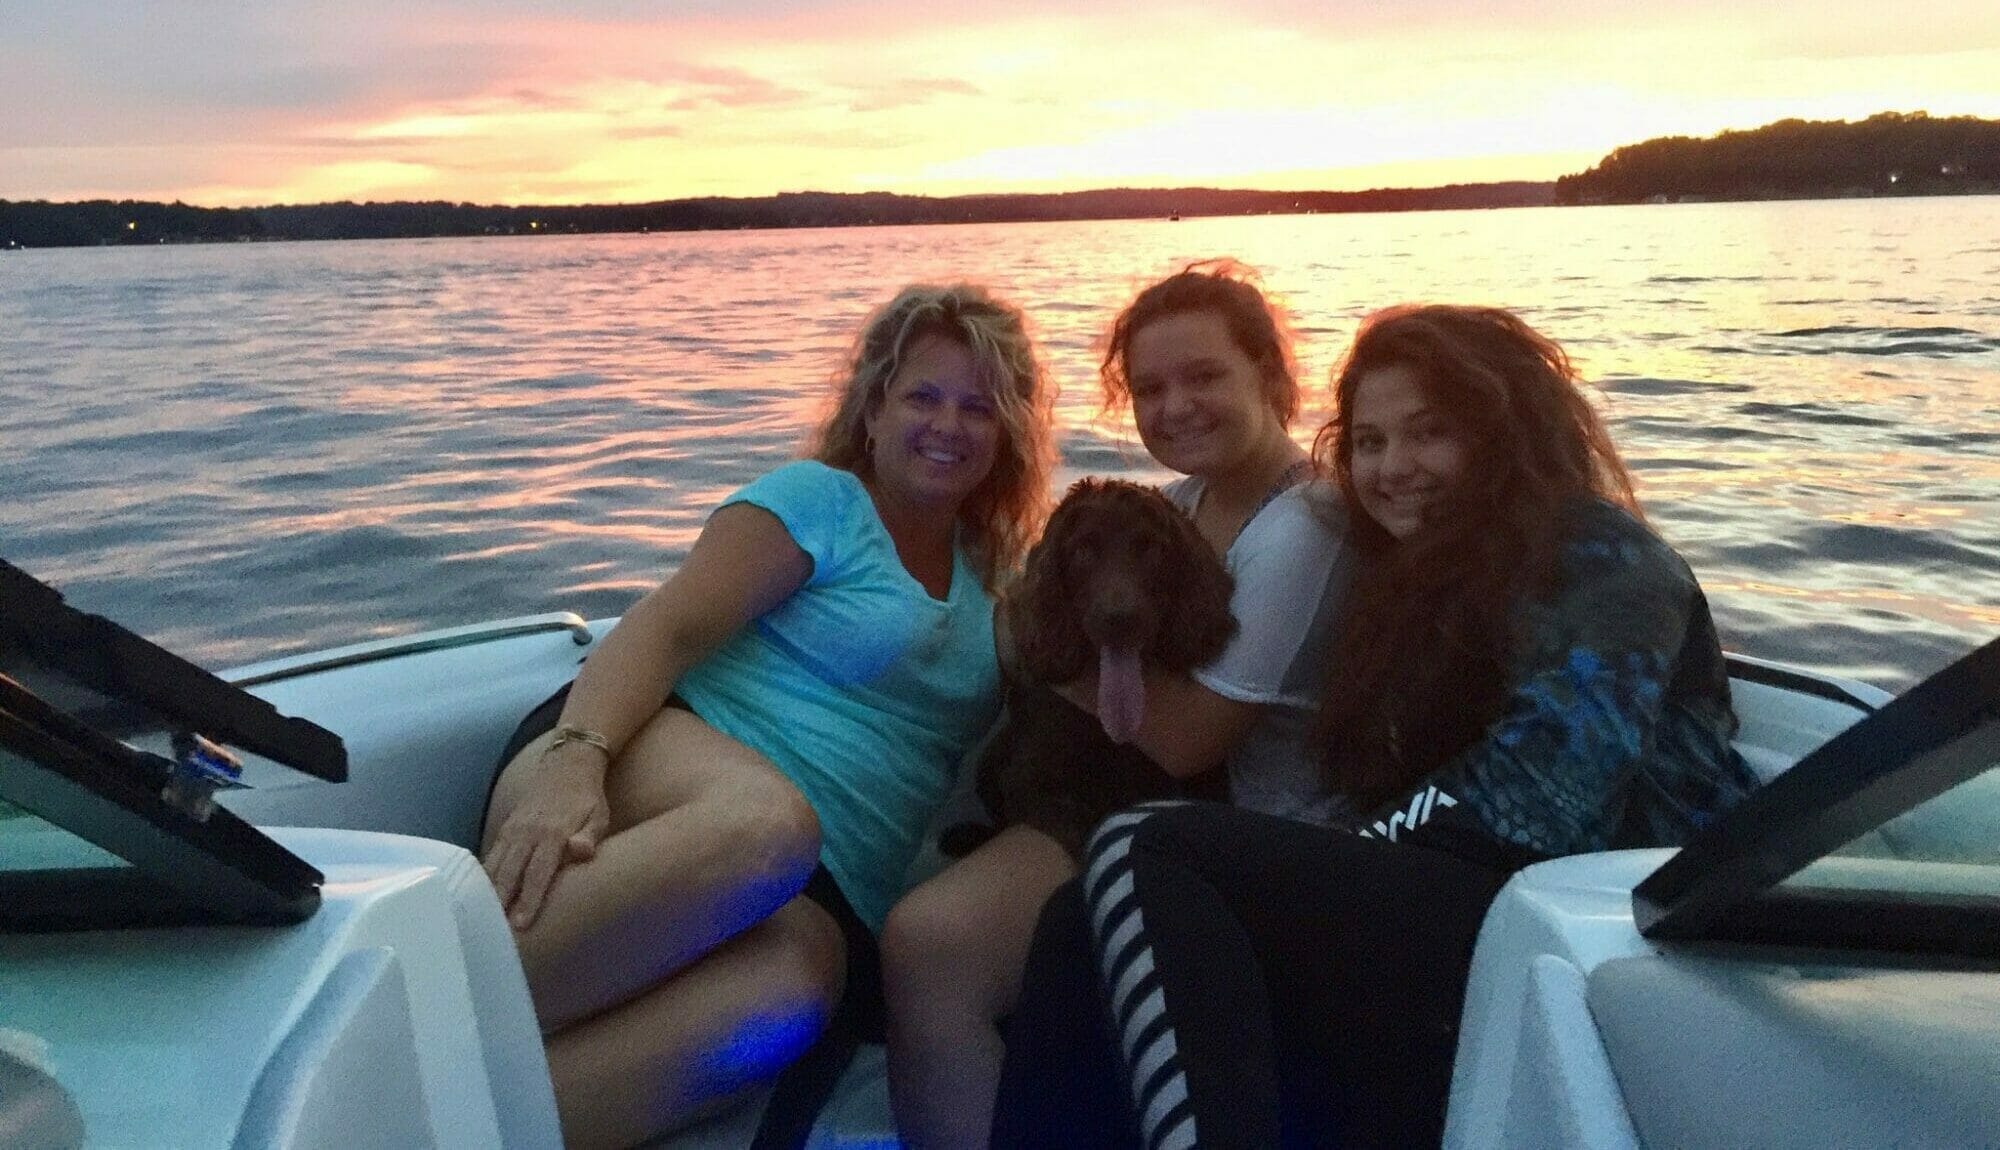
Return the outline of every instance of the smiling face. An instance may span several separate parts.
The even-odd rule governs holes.
[[[1415,370],[1403,364],[1390,364],[1367,371],[1355,383],[1348,432],[1351,453],[1350,470],[1354,490],[1364,512],[1396,539],[1406,539],[1435,520],[1465,476],[1470,454],[1462,434],[1448,413],[1434,406]]]
[[[1283,424],[1273,409],[1266,380],[1258,365],[1233,339],[1223,316],[1206,310],[1169,314],[1146,324],[1132,333],[1126,365],[1134,417],[1143,444],[1158,463],[1181,473],[1212,478],[1255,460],[1273,435],[1284,436]]]
[[[992,396],[980,380],[973,355],[964,344],[938,335],[925,335],[911,344],[887,385],[880,405],[865,421],[873,446],[871,458],[875,480],[885,492],[914,505],[945,509],[952,513],[986,480],[999,454],[1002,432]]]

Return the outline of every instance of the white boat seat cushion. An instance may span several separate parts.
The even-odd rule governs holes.
[[[1994,769],[1858,838],[1839,851],[1841,855],[1971,863],[2000,863],[2000,768]],[[1732,680],[1732,697],[1742,722],[1733,744],[1759,778],[1767,782],[1790,768],[1826,740],[1865,716],[1861,709],[1834,700],[1753,681]],[[1878,703],[1887,701],[1888,695],[1873,691]]]
[[[2000,1046],[2000,979],[1989,972],[1810,966],[1704,958],[1683,952],[1605,961],[1588,975],[1588,1003],[1642,1144],[1653,1147],[1761,1147],[1767,1150],[1983,1144],[2000,1126],[2000,1098],[1992,1052]]]

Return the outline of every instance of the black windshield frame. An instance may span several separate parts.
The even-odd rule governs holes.
[[[124,866],[0,868],[0,931],[39,931],[211,923],[276,924],[301,921],[318,908],[321,872],[222,806],[189,800],[178,763],[121,740],[134,728],[190,735],[242,748],[332,782],[347,778],[347,750],[337,734],[309,722],[281,715],[270,705],[102,617],[75,611],[56,592],[0,560],[0,798],[124,861]]]
[[[1642,935],[1661,940],[1731,942],[2000,957],[2000,897],[1889,890],[1837,890],[1783,883],[1801,870],[1909,810],[1992,768],[2000,757],[2000,640],[1994,640],[1932,676],[1821,746],[1710,825],[1634,889],[1633,915]]]

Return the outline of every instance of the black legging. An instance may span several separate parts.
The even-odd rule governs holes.
[[[1508,872],[1425,847],[1385,842],[1216,805],[1180,803],[1144,806],[1109,819],[1092,840],[1085,875],[1058,891],[1042,914],[1012,1021],[993,1134],[995,1147],[1132,1146],[1155,1150],[1178,1147],[1433,1146],[1440,1140],[1465,979],[1480,922]]]

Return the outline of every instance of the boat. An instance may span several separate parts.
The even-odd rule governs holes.
[[[214,676],[276,716],[336,735],[344,749],[344,782],[297,771],[262,752],[240,754],[240,773],[207,798],[322,877],[309,897],[250,890],[236,910],[82,929],[22,929],[0,904],[0,1142],[8,1145],[549,1147],[559,1143],[552,1092],[524,981],[499,905],[472,855],[499,752],[520,717],[567,680],[613,622],[557,613],[426,632],[257,663]],[[1924,785],[1881,794],[1883,770],[1800,773],[1809,800],[1779,796],[1821,838],[1868,818],[1870,830],[1825,863],[1858,871],[1863,892],[1906,896],[1959,929],[1871,940],[1815,935],[1812,921],[1773,941],[1754,924],[1703,943],[1699,923],[1679,942],[1640,933],[1650,903],[1633,892],[1671,870],[1673,851],[1624,851],[1555,860],[1522,870],[1492,906],[1473,961],[1445,1140],[1457,1148],[2000,1143],[2000,1093],[1989,1089],[2000,1054],[2000,930],[2000,772],[1984,769],[2000,758],[2000,643],[1969,657],[1950,706],[1915,712],[1869,685],[1738,655],[1729,659],[1744,756],[1774,781],[1857,732],[1922,730]],[[807,1144],[824,1149],[894,1146],[881,1047],[864,1046],[842,1074]],[[119,825],[56,818],[189,891],[217,884],[190,871],[215,860],[159,849],[170,815],[149,809]],[[0,878],[76,873],[78,852],[105,852],[46,822],[0,820]],[[762,1098],[650,1145],[685,1150],[750,1146]],[[18,803],[51,768],[10,738],[0,749],[0,797]],[[0,678],[20,676],[22,635],[49,624],[44,613],[0,627]],[[1713,893],[1699,884],[1658,896],[1665,922]],[[1816,838],[1793,827],[1778,849],[1751,849],[1755,869]],[[1753,890],[1737,858],[1730,892]],[[293,922],[256,926],[258,912]]]

